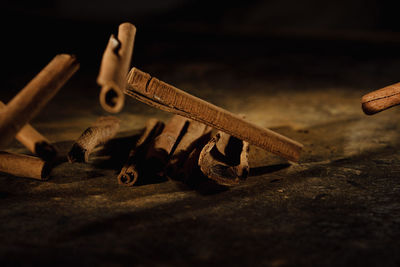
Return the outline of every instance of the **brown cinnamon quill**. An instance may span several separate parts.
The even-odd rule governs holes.
[[[22,177],[31,178],[39,180],[46,180],[50,173],[51,169],[50,165],[44,161],[36,157],[26,155],[4,152],[0,152],[0,172],[11,174],[15,176]]]
[[[115,117],[111,116],[105,117],[99,117],[95,123],[90,127],[85,130],[74,144],[68,154],[68,158],[69,162],[88,162],[90,154],[96,146],[100,145],[105,143],[116,135],[119,129],[120,123],[119,119]]]
[[[148,164],[152,169],[152,173],[158,174],[163,171],[168,161],[168,156],[172,153],[175,146],[188,120],[183,117],[178,115],[174,115],[167,123],[161,133],[154,139],[147,152],[145,157]]]
[[[225,132],[231,135],[283,157],[289,160],[296,161],[299,159],[302,148],[301,144],[284,136],[272,131],[248,122],[236,115],[232,113],[214,105],[189,94],[155,78],[141,71],[136,68],[132,68],[128,75],[127,87],[125,93],[136,99],[154,107],[186,117],[203,123],[207,125]]]
[[[34,78],[8,103],[4,109],[0,111],[0,148],[4,148],[12,141],[15,136],[30,120],[34,118],[76,71],[80,67],[74,56],[63,54],[58,55]]]
[[[107,111],[113,113],[118,113],[122,108],[124,104],[124,95],[123,91],[126,84],[126,76],[129,70],[132,56],[136,30],[135,26],[129,23],[122,23],[119,27],[117,39],[113,34],[110,38],[103,56],[97,81],[101,87],[100,98],[100,105]]]
[[[180,175],[183,171],[183,166],[188,158],[190,154],[196,147],[204,145],[204,141],[207,142],[209,138],[207,133],[210,133],[211,128],[202,123],[192,120],[188,120],[187,125],[182,133],[182,137],[171,156],[166,169],[169,176],[175,178],[181,178]]]
[[[155,119],[149,119],[146,124],[146,128],[134,147],[130,152],[129,156],[126,162],[122,168],[120,173],[117,178],[120,185],[132,186],[139,180],[140,165],[146,165],[143,161],[144,154],[148,146],[155,137],[159,135],[162,130],[164,126],[164,123]]]
[[[367,94],[362,97],[362,108],[365,114],[372,115],[392,107],[400,104],[400,82],[395,84],[391,85],[375,91],[371,92]]]
[[[47,161],[53,160],[57,156],[57,151],[55,147],[42,135],[29,124],[27,124],[17,133],[16,138],[17,140],[33,153],[37,154],[41,158]],[[0,110],[3,110],[5,108],[5,104],[0,101]]]

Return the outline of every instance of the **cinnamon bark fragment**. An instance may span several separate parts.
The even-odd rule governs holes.
[[[211,137],[212,129],[211,127],[207,126],[201,136],[196,143],[197,143],[190,152],[183,165],[181,169],[175,173],[177,178],[182,180],[189,184],[194,180],[200,177],[198,176],[203,176],[199,168],[198,161],[199,163],[199,157],[203,147],[208,143]]]
[[[35,77],[9,102],[4,109],[0,111],[0,148],[4,148],[12,141],[15,136],[30,120],[34,118],[55,95],[59,90],[79,68],[79,65],[74,56],[64,54],[60,54],[55,57],[39,74]]]
[[[170,177],[179,178],[180,174],[182,174],[183,166],[188,158],[191,152],[197,147],[202,147],[203,144],[209,140],[209,133],[211,130],[211,128],[202,123],[192,120],[188,120],[188,124],[186,128],[182,134],[182,137],[173,153],[170,158],[167,168],[167,172]]]
[[[246,121],[238,116],[232,113],[187,93],[145,73],[136,68],[132,68],[128,75],[125,93],[130,96],[142,102],[165,111],[171,112],[200,122],[234,136],[239,139],[244,140],[252,144],[292,161],[298,161],[303,146],[299,143],[275,132],[261,127]]]
[[[395,84],[391,85],[375,91],[370,92],[362,97],[362,108],[365,114],[372,115],[392,107],[400,104],[400,82]]]
[[[56,149],[48,140],[29,124],[26,124],[16,135],[16,139],[22,144],[29,150],[33,153],[37,154],[41,158],[47,161],[51,161],[56,157],[57,153]],[[3,110],[5,108],[5,104],[0,100],[0,110]]]
[[[151,167],[153,173],[158,174],[164,171],[164,169],[168,161],[170,154],[173,153],[175,147],[180,138],[182,133],[188,122],[187,118],[178,115],[174,115],[167,123],[161,133],[154,139],[147,152],[145,157],[148,165]]]
[[[74,144],[68,154],[68,158],[69,162],[88,162],[90,154],[96,146],[100,145],[105,143],[116,135],[119,129],[120,125],[120,121],[118,118],[111,116],[104,117],[99,117],[95,123],[90,127],[85,130]]]
[[[96,82],[102,87],[99,98],[101,106],[107,111],[113,113],[117,113],[124,107],[124,93],[123,93],[126,83],[126,76],[129,70],[132,56],[136,31],[135,26],[130,23],[123,23],[119,25],[118,35],[117,39],[114,35],[111,35],[103,56],[98,77]]]
[[[35,179],[40,180],[46,180],[50,174],[51,168],[50,164],[36,157],[20,154],[11,153],[0,151],[0,172],[11,174],[15,176]]]
[[[249,146],[248,142],[243,141],[220,131],[205,145],[200,154],[198,163],[203,174],[221,185],[230,186],[235,185],[246,179],[249,172],[248,154],[249,150]]]
[[[159,135],[162,130],[164,126],[164,123],[156,119],[149,119],[146,124],[146,128],[137,142],[134,148],[131,150],[128,158],[117,178],[120,185],[133,186],[138,180],[140,175],[141,169],[144,165],[143,158],[147,148],[154,138]]]

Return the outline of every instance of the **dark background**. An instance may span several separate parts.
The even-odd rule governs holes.
[[[63,52],[76,54],[82,64],[82,70],[97,67],[109,35],[117,30],[117,25],[124,21],[132,22],[138,27],[133,64],[139,66],[151,61],[173,58],[173,61],[187,59],[200,61],[205,58],[210,58],[235,62],[237,58],[250,56],[254,53],[262,54],[275,53],[278,47],[281,52],[292,50],[338,54],[345,53],[349,47],[343,48],[341,44],[363,42],[363,46],[352,49],[359,53],[367,53],[371,56],[383,56],[394,51],[385,49],[364,51],[357,51],[380,45],[391,45],[399,43],[400,22],[398,19],[399,1],[377,0],[345,0],[329,1],[309,0],[305,1],[287,0],[261,1],[157,0],[135,1],[124,0],[102,1],[60,0],[56,1],[6,1],[2,8],[4,22],[2,23],[3,63],[11,75],[20,72],[23,66],[41,66],[57,53]],[[246,45],[257,46],[257,49],[245,49]]]

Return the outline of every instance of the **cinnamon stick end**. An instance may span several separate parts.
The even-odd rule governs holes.
[[[88,155],[87,150],[83,148],[83,147],[76,143],[72,146],[72,147],[67,156],[68,160],[70,163],[79,162],[88,162]]]
[[[100,93],[99,100],[100,98],[100,103],[104,110],[111,113],[117,113],[121,111],[124,105],[124,101],[125,97],[123,93],[118,87],[114,85],[114,86],[108,84],[104,85],[103,85]]]
[[[132,186],[137,182],[138,178],[138,173],[135,171],[129,171],[131,172],[120,173],[118,176],[118,180],[119,184],[127,186]]]
[[[35,153],[41,158],[46,161],[51,161],[55,159],[57,155],[57,151],[55,147],[47,142],[46,141],[42,141],[35,144]]]

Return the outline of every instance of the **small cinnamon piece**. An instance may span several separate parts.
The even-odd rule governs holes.
[[[41,158],[47,161],[53,160],[57,156],[57,151],[55,147],[42,135],[29,124],[26,124],[16,135],[16,139],[28,149],[33,153],[37,154]],[[3,110],[5,108],[5,104],[0,100],[0,110]]]
[[[175,146],[176,146],[177,142],[180,137],[183,130],[186,125],[188,120],[183,117],[178,115],[174,115],[168,122],[165,126],[160,135],[155,138],[149,148],[146,154],[146,158],[148,165],[152,168],[152,172],[158,174],[163,171],[168,161],[168,156],[172,153]]]
[[[0,111],[0,148],[6,147],[20,130],[24,126],[40,112],[43,108],[76,71],[79,67],[75,57],[67,54],[59,54],[8,103],[4,109]]]
[[[50,164],[36,157],[26,155],[4,152],[0,151],[0,172],[11,174],[15,176],[22,177],[31,178],[39,180],[46,180],[50,174],[51,168]]]
[[[199,165],[201,170],[205,175],[219,184],[229,186],[238,184],[242,180],[246,179],[249,172],[248,154],[249,150],[249,146],[248,142],[242,141],[225,133],[220,131],[212,138],[202,150],[199,157]]]
[[[261,127],[246,121],[238,116],[230,112],[205,101],[189,94],[173,86],[159,80],[143,72],[136,68],[132,68],[128,75],[127,81],[127,85],[125,93],[134,98],[151,106],[189,118],[198,121],[236,137],[292,161],[298,161],[303,146],[299,143],[275,132]]]
[[[100,101],[101,106],[107,111],[113,113],[118,113],[122,108],[124,104],[124,91],[126,83],[126,77],[130,66],[132,55],[136,30],[135,26],[129,23],[122,23],[119,27],[117,39],[114,35],[111,35],[102,59],[99,75],[96,82],[101,86]]]
[[[116,135],[119,129],[120,123],[119,119],[110,115],[105,117],[99,117],[95,123],[90,127],[85,130],[74,144],[68,154],[68,158],[69,162],[88,162],[89,156],[95,147],[105,143]]]
[[[156,136],[160,134],[164,126],[164,123],[156,119],[149,119],[146,124],[146,128],[134,147],[130,152],[129,156],[120,173],[117,178],[120,185],[133,186],[137,181],[139,177],[139,168],[142,163],[143,165],[143,160],[140,158],[143,157],[147,147]]]
[[[371,92],[367,94],[362,97],[362,108],[365,114],[372,115],[392,107],[400,104],[400,82],[395,84],[391,85],[375,91]]]

